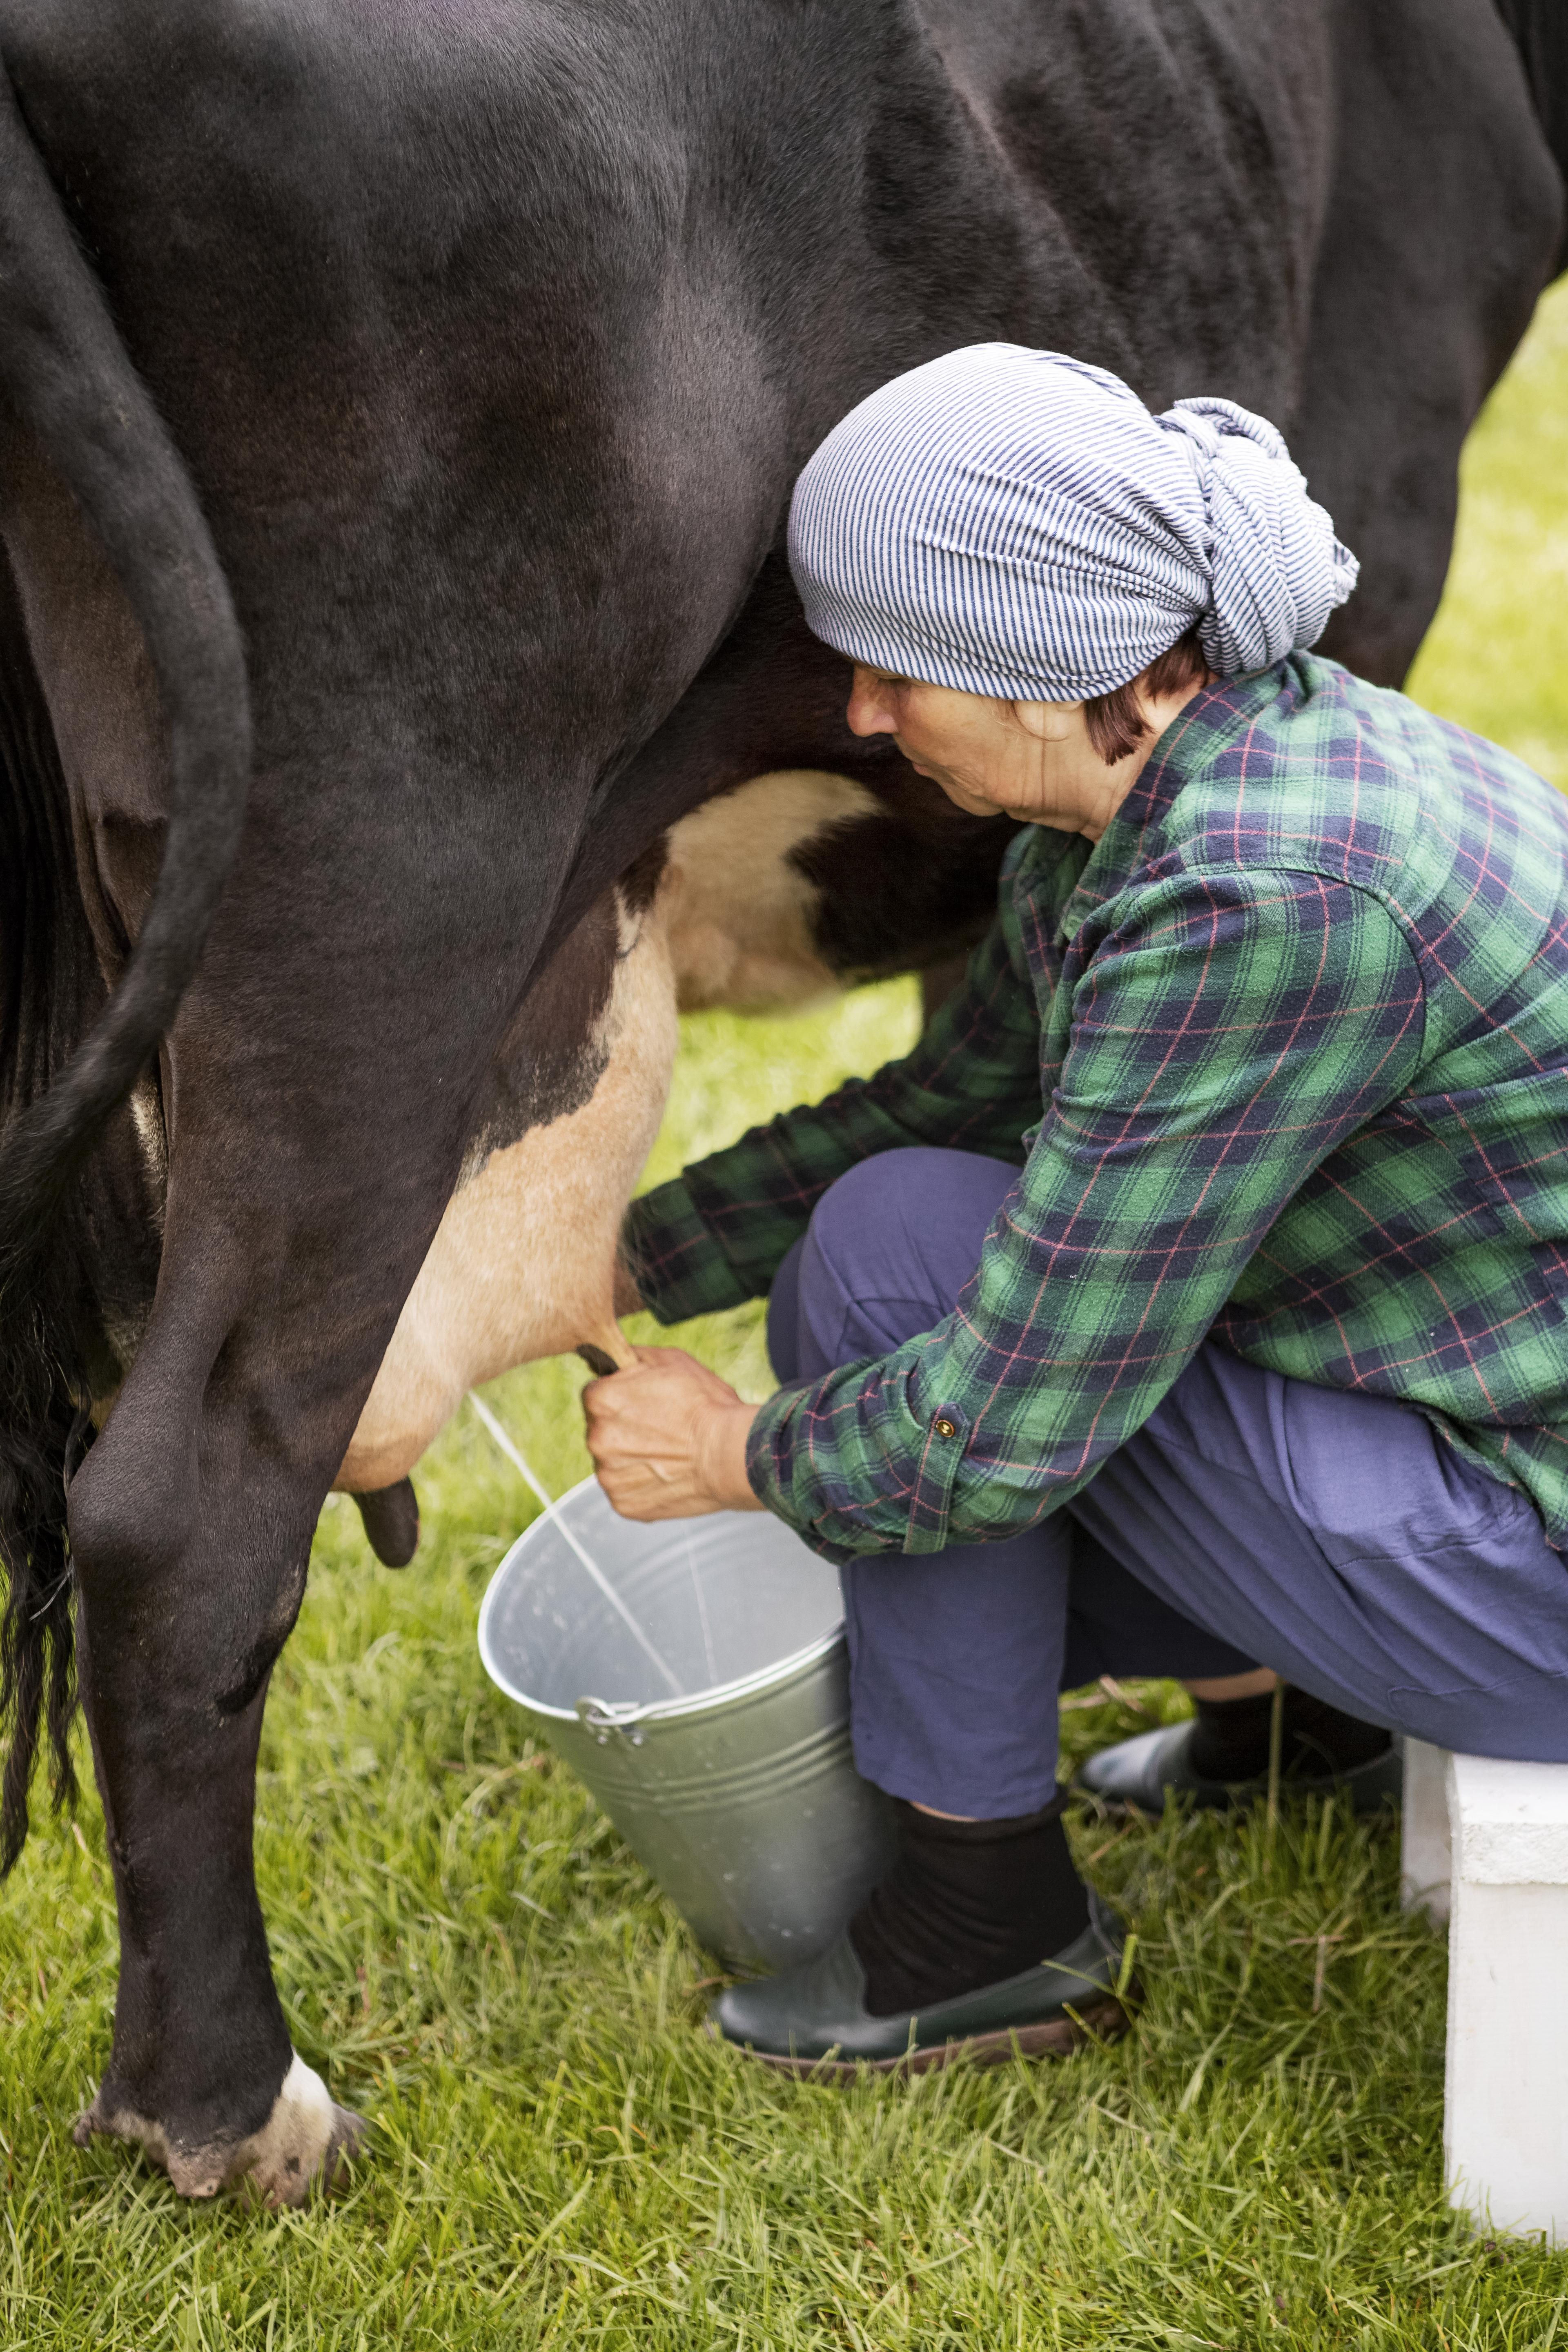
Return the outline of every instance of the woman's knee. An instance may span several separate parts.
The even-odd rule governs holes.
[[[789,1385],[802,1379],[799,1285],[801,1261],[806,1243],[804,1234],[792,1244],[778,1266],[769,1291],[765,1322],[766,1347],[773,1371],[781,1383]]]
[[[987,1230],[1017,1174],[1007,1164],[968,1153],[914,1145],[878,1155],[853,1167],[829,1187],[814,1210],[798,1271],[800,1370],[808,1377],[858,1355],[882,1353],[929,1328],[946,1315],[977,1265]]]

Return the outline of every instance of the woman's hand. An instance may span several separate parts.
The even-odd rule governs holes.
[[[727,1383],[683,1350],[671,1348],[637,1348],[632,1368],[588,1383],[583,1391],[588,1446],[604,1490],[617,1513],[639,1522],[702,1515],[722,1509],[758,1510],[763,1507],[751,1488],[745,1467],[746,1441],[757,1409],[745,1403]]]

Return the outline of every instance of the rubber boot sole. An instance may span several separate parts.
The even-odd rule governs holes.
[[[863,2073],[915,2074],[940,2069],[960,2061],[981,2066],[1002,2064],[1018,2057],[1066,2057],[1087,2042],[1102,2042],[1117,2039],[1131,2029],[1132,2020],[1121,2000],[1113,1998],[1079,2009],[1077,2015],[984,2033],[884,2058],[845,2061],[827,2056],[813,2059],[757,2051],[753,2045],[732,2042],[710,2020],[708,2032],[728,2047],[776,2071],[803,2078],[851,2082]]]

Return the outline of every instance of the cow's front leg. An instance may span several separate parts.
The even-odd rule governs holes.
[[[251,1859],[255,1768],[268,1675],[303,1597],[312,1522],[325,1477],[256,1438],[263,1399],[242,1374],[206,1382],[208,1402],[193,1415],[155,1346],[137,1370],[71,1490],[71,1519],[78,1579],[80,1683],[109,1832],[119,1911],[121,1976],[110,2059],[97,2096],[76,2127],[79,2143],[101,2131],[141,2145],[185,2196],[206,2197],[242,2185],[273,2204],[294,2204],[333,2176],[357,2146],[363,2127],[293,2052],[272,1979]]]

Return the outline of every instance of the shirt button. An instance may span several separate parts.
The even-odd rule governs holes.
[[[952,1438],[956,1433],[955,1423],[949,1418],[942,1416],[935,1420],[933,1425],[935,1433],[944,1439]]]

